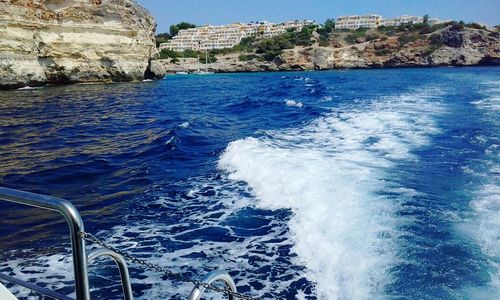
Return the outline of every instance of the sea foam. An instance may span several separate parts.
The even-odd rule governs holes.
[[[483,253],[488,259],[488,263],[491,267],[488,271],[491,279],[487,290],[473,290],[471,296],[473,298],[490,297],[497,294],[496,298],[500,298],[500,188],[499,184],[500,164],[500,148],[498,144],[498,136],[491,136],[490,138],[482,137],[479,142],[488,146],[485,150],[483,159],[478,161],[484,166],[478,166],[482,171],[472,173],[478,177],[482,183],[473,193],[473,200],[470,205],[474,215],[471,222],[467,222],[462,228],[470,237],[474,238],[481,248]],[[484,111],[484,118],[489,120],[489,126],[498,132],[500,128],[500,122],[498,119],[498,113],[500,110],[500,80],[484,82],[482,91],[483,95],[482,99],[472,102],[477,108]],[[468,168],[474,170],[474,166]]]
[[[441,111],[438,100],[430,101],[439,92],[426,90],[415,93],[381,98],[362,108],[350,107],[347,113],[330,113],[303,127],[281,131],[272,131],[259,138],[251,137],[231,142],[220,158],[219,167],[228,173],[231,180],[247,182],[257,200],[255,205],[268,209],[290,209],[294,214],[289,224],[295,252],[308,269],[307,278],[317,283],[319,297],[325,299],[365,299],[381,297],[384,287],[391,279],[388,270],[394,260],[394,241],[397,236],[397,220],[394,215],[395,204],[377,193],[385,188],[389,169],[400,160],[416,159],[411,153],[412,149],[427,144],[429,134],[438,132],[431,116]]]

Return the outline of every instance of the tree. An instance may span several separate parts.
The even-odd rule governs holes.
[[[166,43],[167,41],[171,39],[171,37],[169,33],[161,33],[157,35],[156,36],[156,44],[158,48],[161,43]]]
[[[427,14],[426,13],[423,17],[423,22],[424,24],[428,24],[429,22],[429,15]]]
[[[182,23],[175,24],[170,26],[170,36],[173,37],[177,35],[180,30],[192,28],[198,27],[194,24],[193,24],[186,22],[180,22]]]
[[[326,32],[330,33],[331,32],[335,29],[335,21],[332,19],[327,19],[324,24],[323,27],[324,28]]]

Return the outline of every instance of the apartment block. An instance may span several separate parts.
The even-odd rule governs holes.
[[[370,28],[375,28],[381,25],[382,17],[378,15],[372,14],[368,15],[356,16],[358,15],[350,16],[341,16],[336,19],[335,28],[338,29],[347,29]]]
[[[398,17],[385,19],[378,15],[366,15],[358,16],[342,16],[337,18],[335,26],[336,29],[350,29],[352,30],[360,28],[375,28],[381,26],[398,26],[402,24],[413,23],[411,24],[420,23],[424,21],[424,17],[403,15]],[[446,22],[438,19],[429,19],[428,21],[430,25]]]
[[[423,23],[424,19],[423,17],[413,16],[404,15],[399,17],[384,19],[381,22],[381,26],[399,26],[402,24],[407,24],[409,23],[414,24],[419,23]]]
[[[260,38],[270,38],[284,33],[289,29],[301,30],[305,26],[315,24],[315,21],[289,21],[278,24],[270,23],[266,21],[250,23],[238,23],[227,25],[216,26],[210,25],[203,26],[182,30],[170,41],[160,45],[160,49],[168,49],[176,51],[193,50],[204,50],[230,48],[240,43],[243,38],[253,36]]]

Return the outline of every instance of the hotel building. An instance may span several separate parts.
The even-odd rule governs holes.
[[[243,38],[251,36],[258,38],[270,38],[284,33],[289,29],[301,30],[305,26],[315,24],[315,21],[291,21],[275,24],[267,22],[249,23],[238,23],[227,25],[216,26],[210,25],[182,30],[174,37],[169,41],[160,45],[160,49],[167,49],[176,51],[193,50],[204,50],[230,48],[240,43]]]
[[[402,24],[406,24],[410,23],[412,24],[419,23],[423,23],[424,19],[423,17],[402,15],[404,16],[402,16],[397,17],[393,18],[383,19],[381,22],[381,26],[399,26]]]
[[[335,28],[338,29],[347,29],[370,28],[375,28],[381,25],[382,17],[378,15],[370,14],[372,15],[368,15],[358,16],[357,15],[351,16],[341,16],[336,19]]]
[[[393,18],[383,19],[380,15],[373,15],[351,16],[342,16],[337,18],[335,26],[336,29],[352,29],[352,30],[360,28],[375,28],[381,26],[398,26],[402,24],[408,24],[423,23],[424,19],[423,17],[405,15]],[[429,19],[428,21],[430,25],[446,22],[436,19]]]

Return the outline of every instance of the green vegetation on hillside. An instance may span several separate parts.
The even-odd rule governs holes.
[[[330,46],[330,42],[329,37],[330,39],[330,35],[335,29],[335,21],[332,19],[327,19],[324,24],[320,27],[315,30],[319,34],[319,38],[318,42],[319,46],[324,47],[326,47]]]
[[[177,62],[182,58],[199,58],[200,63],[206,63],[205,56],[206,58],[205,52],[203,51],[186,50],[181,52],[173,51],[174,50],[163,49],[160,53],[160,59],[172,59],[171,62]],[[216,55],[221,53],[215,50],[212,50],[208,52],[208,61],[212,63],[217,61],[217,60],[215,56]]]
[[[251,45],[247,45],[247,47],[252,47],[252,46],[256,49],[255,52],[262,55],[266,61],[270,61],[274,60],[277,56],[281,55],[283,49],[290,49],[296,46],[310,46],[314,44],[314,41],[312,40],[313,34],[317,27],[318,26],[307,26],[298,31],[289,31],[281,35],[271,38],[258,41],[254,41]]]

